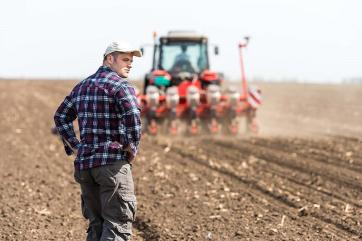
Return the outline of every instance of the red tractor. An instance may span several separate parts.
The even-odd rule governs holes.
[[[167,36],[163,36],[157,39],[154,33],[153,57],[152,68],[145,78],[143,92],[138,96],[142,107],[142,114],[145,119],[144,123],[145,131],[156,135],[165,126],[167,132],[174,135],[185,131],[191,134],[195,134],[203,132],[220,133],[218,132],[237,134],[239,130],[239,116],[246,116],[247,131],[258,132],[258,127],[255,116],[256,110],[261,102],[260,90],[247,87],[243,66],[241,49],[247,45],[248,39],[244,44],[239,44],[243,82],[243,92],[240,94],[237,88],[228,88],[224,94],[222,88],[223,78],[222,74],[210,70],[208,47],[208,38],[195,32],[171,31]],[[218,47],[214,46],[214,54],[218,55]]]

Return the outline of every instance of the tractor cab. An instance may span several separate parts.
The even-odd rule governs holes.
[[[200,81],[200,86],[205,89],[206,89],[209,84],[219,84],[220,79],[217,73],[209,70],[208,45],[208,38],[195,32],[175,31],[171,31],[165,36],[160,37],[158,41],[155,40],[153,52],[153,62],[151,71],[146,75],[144,89],[145,91],[149,85],[154,85],[162,90],[172,86],[178,86],[185,81]],[[217,47],[215,47],[215,54],[219,53]]]

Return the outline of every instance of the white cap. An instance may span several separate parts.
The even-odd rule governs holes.
[[[131,53],[135,56],[140,57],[142,57],[142,52],[138,49],[133,47],[127,43],[121,42],[112,42],[112,43],[108,45],[107,49],[105,51],[104,56],[114,52]]]

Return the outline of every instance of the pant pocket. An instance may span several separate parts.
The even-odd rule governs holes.
[[[121,211],[124,218],[125,219],[129,221],[134,222],[136,218],[137,204],[136,195],[135,197],[134,190],[134,186],[133,179],[129,164],[123,166],[119,174],[121,175],[117,176],[117,181],[119,182],[119,186],[117,192],[120,204],[120,211]]]
[[[118,191],[122,197],[128,200],[135,199],[134,190],[134,185],[131,168],[130,164],[126,163],[128,164],[124,164],[119,171],[116,176],[116,181],[118,184]]]
[[[137,208],[137,203],[135,195],[120,195],[121,200],[120,200],[123,204],[121,209],[124,214],[125,218],[130,221],[134,222],[136,220]]]
[[[129,195],[125,196],[117,192],[113,201],[108,207],[107,214],[109,215],[105,216],[105,220],[110,220],[113,226],[117,229],[119,233],[132,234],[132,223],[135,221],[136,217],[137,203],[134,194],[133,197]]]
[[[131,171],[129,164],[123,164],[118,170],[114,177],[116,190],[114,190],[113,196],[109,200],[107,204],[105,212],[114,220],[118,220],[120,224],[126,223],[127,222],[131,222],[135,221],[137,208],[137,202],[136,197],[134,193],[134,186],[133,179]]]

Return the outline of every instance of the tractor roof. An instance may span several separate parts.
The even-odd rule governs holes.
[[[195,41],[205,39],[206,41],[207,37],[206,36],[199,34],[194,31],[169,31],[167,35],[160,38],[165,38],[175,40],[193,40]]]

